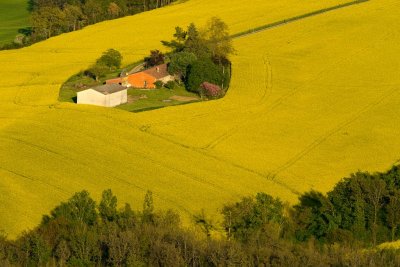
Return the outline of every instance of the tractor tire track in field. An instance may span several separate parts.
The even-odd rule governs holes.
[[[371,110],[399,91],[397,87],[384,94],[376,101],[374,101],[369,104],[356,113],[355,115],[339,124],[315,140],[304,149],[285,163],[273,171],[272,175],[275,177],[280,173],[284,171],[292,166],[307,155],[324,142],[329,138],[341,130],[359,119]]]
[[[179,169],[160,161],[158,161],[151,157],[136,150],[133,154],[131,150],[129,150],[123,146],[118,146],[119,149],[128,155],[128,158],[131,158],[140,154],[140,158],[144,159],[161,168],[165,169],[182,176],[189,180],[192,180],[200,184],[202,184],[220,192],[224,192],[228,195],[232,196],[236,198],[241,196],[239,194],[227,190],[223,187],[194,175],[190,173],[185,172]],[[2,137],[8,139],[13,140],[27,146],[30,146],[43,152],[47,152],[58,156],[80,165],[84,167],[89,167],[88,165],[81,162],[76,162],[73,158],[67,157],[57,152],[32,143],[15,138],[9,137]],[[117,178],[114,174],[112,178],[105,177],[105,179],[110,180],[110,182],[117,181],[121,183],[126,184],[130,186],[138,189],[144,192],[146,192],[147,189],[122,178]],[[175,206],[179,208],[189,214],[191,213],[184,207],[178,203],[170,199],[161,197],[160,195],[157,195],[159,199],[171,203]],[[98,142],[104,142],[104,146],[108,142],[100,138]],[[53,125],[53,127],[57,127],[61,130],[65,130],[66,128],[59,127],[58,125]],[[76,134],[72,130],[70,134]],[[93,138],[97,138],[94,135]],[[136,128],[133,129],[137,130]]]
[[[69,192],[55,185],[27,176],[5,168],[0,166],[0,169],[6,171],[15,175],[34,182],[40,183],[46,186],[53,188],[62,193],[64,197],[68,197],[72,196],[73,192]],[[78,163],[84,167],[89,167],[81,162],[77,162],[70,158],[66,157],[52,150],[47,149],[41,146],[36,145],[19,139],[7,137],[7,139],[11,139],[24,145],[32,147],[41,151],[46,152],[60,156],[71,161],[71,162]],[[118,182],[140,190],[144,192],[148,190],[131,182],[121,178],[114,177],[110,178],[111,177],[105,177],[105,179],[110,181],[112,185],[112,183],[118,180]],[[190,215],[192,215],[189,210],[180,204],[170,199],[161,196],[155,192],[153,192],[153,195],[163,201],[172,203],[176,207]],[[207,183],[208,185],[212,185],[212,183]],[[131,154],[124,150],[125,153]],[[204,181],[196,180],[199,182],[203,182]],[[153,162],[155,165],[156,163],[154,160]],[[142,157],[146,157],[143,155],[142,153]],[[150,160],[148,157],[146,160]],[[160,166],[162,164],[157,164]],[[220,189],[224,190],[222,187]]]
[[[146,130],[144,128],[142,131],[152,136],[163,140],[173,144],[192,151],[202,155],[206,157],[211,158],[220,162],[231,166],[235,168],[257,176],[263,179],[265,179],[278,185],[291,192],[296,195],[300,194],[298,191],[283,183],[274,179],[276,177],[274,177],[270,174],[265,174],[261,173],[249,168],[240,165],[235,163],[210,154],[205,152],[204,149],[195,148],[181,143],[165,137],[162,135],[151,132],[148,127]]]
[[[264,72],[264,85],[265,83],[263,94],[255,106],[257,108],[248,108],[246,111],[248,112],[254,109],[258,108],[263,105],[265,105],[268,99],[272,95],[273,83],[273,76],[272,67],[270,62],[266,56],[262,58],[265,71]],[[227,139],[236,133],[241,127],[249,121],[247,117],[241,120],[240,120],[238,124],[228,130],[223,134],[207,144],[201,149],[212,149],[216,147],[220,143]]]
[[[22,178],[26,180],[30,180],[32,182],[39,183],[44,185],[55,189],[59,192],[65,197],[71,196],[73,193],[74,192],[70,192],[64,188],[62,188],[44,181],[42,180],[36,179],[32,177],[27,176],[23,174],[7,169],[1,166],[0,165],[0,169],[4,171],[8,172],[14,175]]]

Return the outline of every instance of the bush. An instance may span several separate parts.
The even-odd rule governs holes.
[[[106,74],[109,70],[107,66],[103,64],[97,64],[95,65],[94,65],[89,69],[84,72],[86,76],[90,77],[96,80],[97,81],[99,81],[99,79],[105,77]]]
[[[224,94],[223,93],[222,89],[218,86],[214,84],[206,82],[205,82],[201,84],[200,89],[200,94],[210,99],[215,99],[220,97]]]
[[[154,84],[158,90],[159,89],[162,88],[164,84],[163,83],[162,81],[156,81]]]
[[[122,58],[122,56],[120,52],[114,49],[110,49],[106,51],[105,51],[101,57],[97,60],[97,64],[100,65],[104,65],[108,67],[110,68],[108,69],[118,68],[121,66]]]
[[[218,66],[213,63],[211,59],[207,58],[203,58],[196,61],[188,68],[188,75],[186,85],[187,90],[193,92],[200,93],[200,86],[203,82],[207,82],[212,83],[216,85],[222,85],[224,78],[222,71]]]
[[[166,88],[171,90],[175,88],[175,82],[173,81],[168,81],[165,85]]]

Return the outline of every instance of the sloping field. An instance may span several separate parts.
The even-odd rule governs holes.
[[[112,188],[122,202],[127,201],[140,208],[146,189],[154,191],[156,207],[172,207],[186,214],[192,214],[204,207],[209,214],[216,215],[222,204],[256,192],[263,191],[292,202],[296,201],[297,193],[313,188],[324,191],[329,189],[342,177],[356,170],[384,170],[400,158],[399,118],[400,90],[400,28],[396,26],[400,11],[400,2],[393,0],[371,1],[301,20],[235,40],[237,54],[233,58],[233,77],[231,89],[224,99],[134,114],[118,110],[56,102],[60,85],[73,74],[87,67],[107,48],[115,48],[123,52],[126,62],[138,61],[149,49],[160,48],[159,39],[169,39],[176,25],[184,26],[192,21],[202,25],[211,14],[217,14],[229,24],[234,33],[338,4],[346,1],[306,1],[298,0],[272,1],[258,0],[249,5],[242,1],[191,0],[185,3],[131,17],[91,26],[82,31],[63,35],[21,50],[0,52],[0,71],[2,78],[0,89],[0,223],[13,235],[39,222],[42,214],[78,190],[87,189],[97,198],[104,188]]]
[[[29,13],[27,9],[28,7],[28,0],[0,0],[0,45],[12,42],[17,34],[19,29],[27,27],[28,23],[28,19]]]

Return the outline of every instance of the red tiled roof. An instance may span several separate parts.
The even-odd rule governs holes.
[[[148,69],[144,71],[143,72],[150,75],[154,77],[158,80],[170,75],[168,72],[167,68],[167,64],[165,63],[166,64],[159,65],[152,68]]]

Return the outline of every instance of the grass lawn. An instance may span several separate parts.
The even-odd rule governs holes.
[[[196,102],[200,100],[197,94],[192,93],[187,91],[183,86],[177,86],[171,90],[166,88],[156,89],[142,89],[144,90],[136,89],[128,89],[128,100],[134,100],[125,104],[121,105],[116,108],[118,108],[132,112],[138,112],[161,108],[163,107],[183,104],[188,103]],[[179,96],[188,97],[188,99],[184,101],[175,100],[170,98],[175,96]]]
[[[18,29],[20,29],[28,26],[28,17],[29,13],[27,9],[27,0],[0,0],[0,45],[12,42],[18,33]]]

